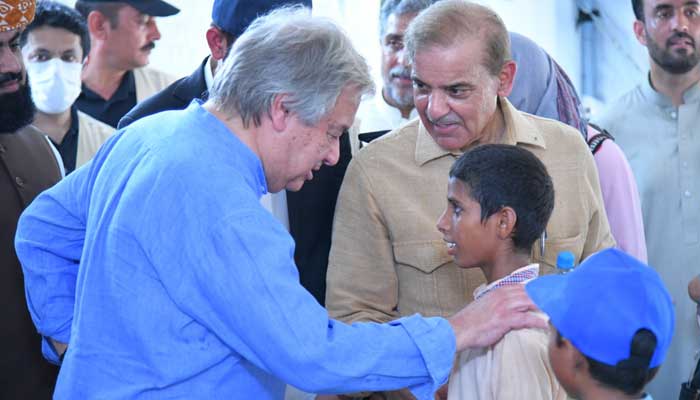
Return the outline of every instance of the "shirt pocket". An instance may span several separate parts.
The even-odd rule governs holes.
[[[396,263],[400,267],[406,267],[414,269],[426,274],[431,274],[440,266],[452,261],[452,257],[447,252],[447,248],[444,241],[440,240],[431,240],[427,241],[418,241],[398,242],[393,244],[393,249]]]
[[[398,279],[399,299],[398,310],[401,315],[410,315],[416,313],[420,313],[424,315],[448,315],[453,312],[455,307],[464,303],[463,295],[464,289],[460,277],[458,269],[451,264],[452,258],[447,252],[446,244],[441,240],[428,240],[424,241],[417,241],[397,242],[393,244],[396,272]]]
[[[545,241],[545,250],[543,255],[541,251],[541,240],[538,240],[533,247],[532,258],[542,266],[550,267],[540,271],[540,274],[551,273],[556,267],[556,263],[558,254],[563,251],[569,251],[573,253],[575,265],[580,263],[584,245],[584,237],[582,233],[571,237],[556,238],[547,238]]]

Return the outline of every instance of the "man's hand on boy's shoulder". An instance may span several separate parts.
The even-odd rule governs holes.
[[[449,319],[456,336],[457,351],[463,351],[469,348],[479,348],[496,344],[509,330],[525,328],[536,328],[547,329],[547,323],[540,317],[530,312],[537,309],[527,295],[523,285],[514,285],[500,288],[493,291],[469,304]]]

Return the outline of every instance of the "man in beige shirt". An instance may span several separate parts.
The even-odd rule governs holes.
[[[331,316],[346,321],[372,321],[383,322],[414,313],[449,316],[471,300],[472,292],[485,281],[479,270],[459,270],[451,259],[435,225],[445,205],[449,167],[464,150],[483,143],[503,143],[521,146],[531,151],[544,163],[553,179],[557,201],[547,229],[545,244],[538,240],[532,250],[533,261],[541,264],[541,274],[550,271],[560,250],[569,250],[575,254],[577,262],[600,249],[614,246],[603,204],[594,161],[579,132],[561,123],[519,112],[505,98],[512,85],[517,65],[510,59],[508,34],[500,18],[491,9],[461,1],[446,0],[436,3],[415,18],[407,30],[406,45],[413,67],[414,99],[420,118],[373,142],[353,159],[345,176],[337,204],[327,280],[326,304]]]

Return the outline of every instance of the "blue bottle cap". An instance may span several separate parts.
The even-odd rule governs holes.
[[[562,251],[558,253],[557,260],[557,268],[563,270],[570,270],[574,268],[574,263],[575,257],[573,253],[569,251]]]

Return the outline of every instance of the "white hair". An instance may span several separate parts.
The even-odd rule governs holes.
[[[246,126],[252,121],[256,126],[260,124],[262,115],[269,112],[275,96],[286,94],[285,107],[299,117],[301,121],[310,126],[316,124],[333,109],[342,90],[347,87],[356,87],[358,96],[375,91],[366,61],[353,47],[348,37],[330,20],[311,16],[308,9],[298,6],[280,8],[256,19],[236,41],[229,55],[216,75],[209,96],[219,111],[238,115]]]

